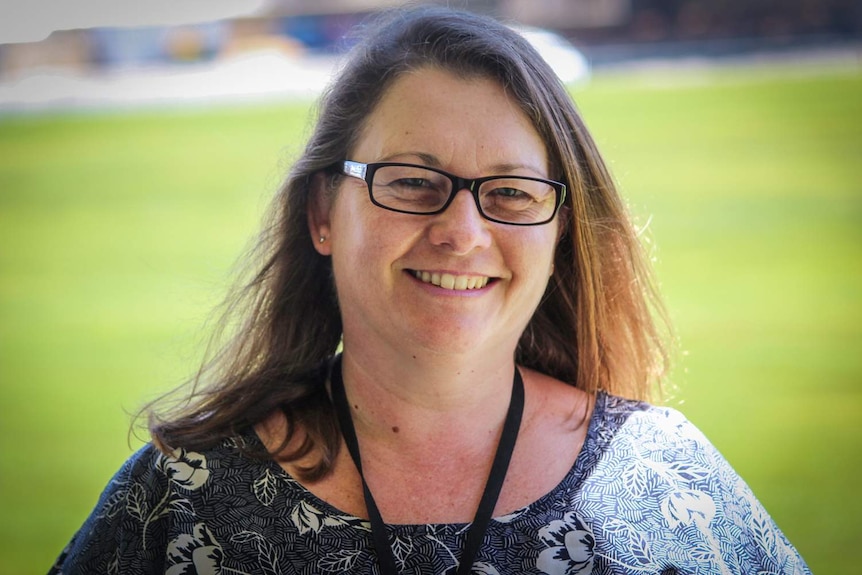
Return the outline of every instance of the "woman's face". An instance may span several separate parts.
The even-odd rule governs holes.
[[[433,215],[410,215],[385,210],[372,204],[364,180],[345,176],[331,202],[320,193],[310,209],[309,218],[314,243],[320,254],[331,255],[344,330],[345,345],[380,346],[415,354],[423,349],[435,353],[513,353],[519,338],[542,297],[552,269],[553,256],[558,235],[558,218],[545,225],[523,227],[491,222],[482,217],[469,190],[460,190],[444,213]],[[426,165],[468,178],[502,174],[549,178],[546,147],[526,116],[495,81],[475,77],[466,79],[430,66],[404,74],[392,84],[368,119],[349,160],[365,163],[388,161]]]

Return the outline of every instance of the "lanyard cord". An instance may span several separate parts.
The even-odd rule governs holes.
[[[513,384],[510,403],[505,420],[501,437],[487,482],[475,516],[468,532],[463,554],[459,563],[457,575],[469,575],[475,558],[493,514],[512,455],[519,430],[524,406],[524,385],[519,371],[516,365],[514,372]],[[395,559],[388,538],[386,527],[363,475],[358,444],[345,392],[341,370],[341,356],[338,356],[332,366],[330,377],[333,401],[340,427],[351,456],[362,480],[364,497],[372,529],[372,535],[382,575],[395,575],[399,573],[395,565]]]

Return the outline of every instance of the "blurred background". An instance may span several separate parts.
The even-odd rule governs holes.
[[[113,473],[146,438],[127,434],[132,415],[145,402],[183,382],[199,365],[212,316],[256,232],[269,198],[301,149],[314,114],[314,101],[352,41],[352,30],[380,10],[401,3],[381,0],[157,0],[132,6],[105,0],[36,0],[0,8],[0,574],[44,573],[86,516]],[[695,422],[738,470],[818,575],[856,573],[862,532],[858,478],[862,472],[862,132],[862,5],[852,0],[478,0],[441,3],[504,17],[530,38],[567,84],[644,232],[676,331],[676,350],[664,400]]]

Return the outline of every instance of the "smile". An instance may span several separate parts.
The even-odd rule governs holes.
[[[429,283],[436,286],[451,290],[471,290],[484,288],[491,279],[485,276],[455,275],[447,273],[436,273],[416,270],[411,272],[416,278],[425,283]]]

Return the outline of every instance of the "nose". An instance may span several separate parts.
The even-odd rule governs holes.
[[[463,256],[477,248],[488,248],[491,244],[491,237],[490,222],[483,217],[479,211],[474,197],[468,189],[463,189],[456,193],[450,204],[445,211],[435,216],[429,231],[429,239],[434,245],[445,246],[453,252]]]

